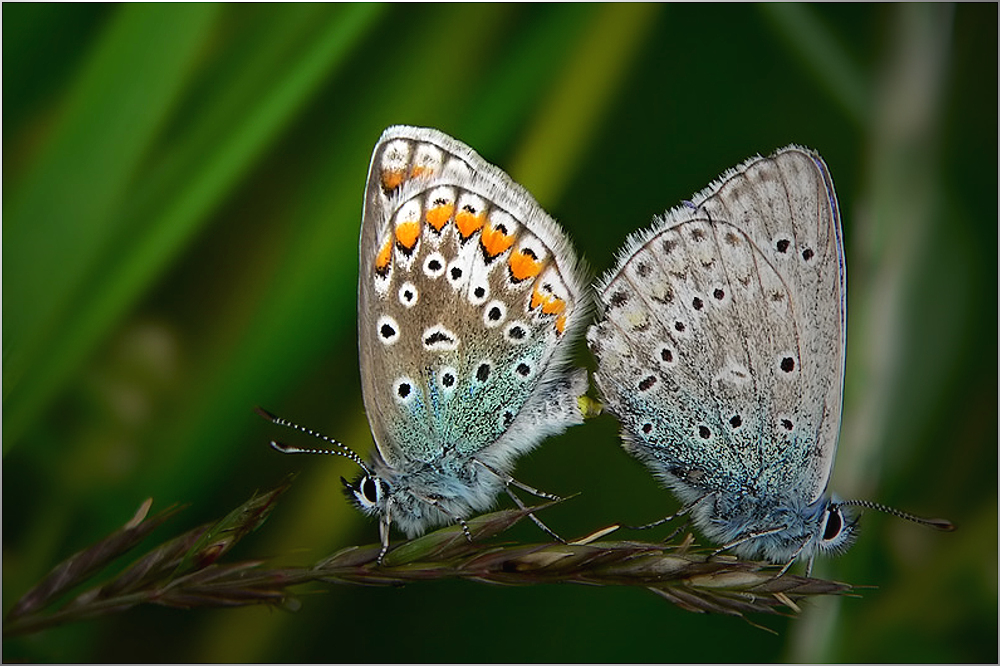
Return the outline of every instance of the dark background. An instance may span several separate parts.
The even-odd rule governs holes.
[[[305,564],[347,545],[374,541],[378,530],[342,501],[337,476],[352,472],[348,460],[280,456],[266,445],[276,431],[250,411],[257,404],[367,451],[371,441],[359,391],[356,330],[357,247],[363,187],[371,150],[384,127],[399,123],[437,127],[469,144],[524,185],[562,224],[598,275],[609,267],[626,236],[742,160],[794,142],[819,150],[832,171],[841,203],[848,265],[849,337],[845,415],[833,487],[838,493],[954,520],[960,530],[945,535],[878,514],[865,514],[859,541],[846,556],[821,562],[816,574],[871,587],[856,598],[816,601],[798,619],[754,618],[777,632],[774,636],[737,619],[689,614],[642,590],[561,586],[506,588],[459,582],[392,589],[316,588],[295,614],[261,608],[190,612],[148,607],[3,643],[4,660],[81,661],[643,662],[648,661],[993,661],[997,655],[997,387],[996,304],[997,5],[206,5],[3,5],[3,606],[5,611],[55,563],[124,523],[144,498],[191,505],[147,543],[225,514],[259,488],[274,487],[289,470],[302,471],[268,523],[229,555]],[[552,492],[583,495],[548,512],[545,521],[565,535],[581,535],[613,521],[641,522],[660,517],[677,505],[618,445],[615,422],[602,416],[546,443],[518,464],[517,478]],[[511,535],[538,540],[536,528],[523,524]]]

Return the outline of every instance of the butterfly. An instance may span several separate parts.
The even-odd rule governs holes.
[[[511,478],[516,459],[546,438],[583,421],[578,399],[587,391],[586,371],[570,367],[570,349],[587,321],[591,306],[585,268],[562,229],[520,185],[465,144],[435,129],[396,125],[385,130],[374,149],[366,183],[359,252],[358,326],[361,385],[375,447],[368,461],[338,441],[318,435],[333,445],[333,449],[306,449],[273,442],[272,446],[285,453],[328,453],[351,458],[362,470],[356,480],[343,482],[349,499],[365,514],[379,517],[382,559],[388,549],[390,524],[412,538],[433,526],[458,522],[470,537],[464,519],[489,508],[500,491],[506,491],[521,508],[525,506],[510,489],[511,484],[540,497],[555,498]],[[313,432],[260,410],[275,423]]]
[[[756,157],[727,172],[691,200],[657,218],[651,228],[630,236],[615,265],[597,284],[598,318],[587,334],[588,343],[598,362],[595,382],[608,409],[621,421],[623,447],[645,464],[685,504],[679,515],[687,514],[708,538],[744,557],[762,557],[787,566],[800,557],[808,558],[810,569],[815,553],[845,550],[854,538],[857,524],[847,507],[874,508],[943,529],[952,528],[947,521],[927,521],[871,502],[839,499],[827,492],[840,429],[846,348],[846,272],[839,208],[830,172],[819,154],[793,144],[766,158]]]

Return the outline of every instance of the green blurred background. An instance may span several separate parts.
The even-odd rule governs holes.
[[[150,607],[4,642],[4,660],[57,661],[639,662],[654,661],[993,661],[997,655],[997,417],[995,283],[997,152],[997,5],[532,5],[8,4],[3,5],[3,605],[5,610],[55,563],[125,522],[144,498],[191,507],[153,535],[150,544],[223,514],[294,469],[302,472],[266,526],[229,554],[305,564],[347,545],[375,541],[378,531],[342,500],[337,476],[353,471],[346,460],[280,456],[266,445],[277,430],[251,413],[257,404],[367,451],[371,441],[359,391],[355,321],[357,253],[363,186],[371,150],[384,127],[398,123],[435,126],[468,143],[523,184],[564,226],[597,275],[608,268],[625,237],[744,159],[795,142],[818,149],[832,169],[841,204],[849,269],[849,354],[844,424],[833,487],[841,494],[953,520],[960,530],[945,535],[878,514],[865,514],[859,541],[847,555],[820,563],[817,574],[871,587],[856,598],[811,602],[799,618],[755,618],[778,632],[773,636],[737,619],[689,614],[642,590],[562,586],[509,588],[457,582],[392,588],[316,588],[296,614],[262,608],[187,612]],[[606,415],[553,439],[518,464],[517,478],[555,493],[583,495],[546,512],[547,524],[571,537],[615,521],[641,522],[662,516],[677,505],[617,444],[616,424]],[[543,538],[529,523],[514,528],[518,539]]]

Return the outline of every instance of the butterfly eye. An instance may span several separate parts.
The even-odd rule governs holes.
[[[852,517],[851,513],[845,509],[844,503],[833,501],[828,504],[823,513],[824,521],[819,532],[820,537],[816,544],[821,551],[833,554],[842,553],[852,544],[856,537],[858,520]]]
[[[842,516],[839,507],[835,505],[831,505],[827,510],[827,516],[822,537],[824,541],[830,541],[838,537],[842,531],[844,525]]]
[[[366,500],[372,504],[376,503],[381,493],[377,482],[371,476],[365,476],[362,481],[360,490]]]
[[[366,514],[376,510],[384,495],[385,487],[381,479],[375,476],[364,474],[352,483],[342,478],[347,496],[360,509]]]

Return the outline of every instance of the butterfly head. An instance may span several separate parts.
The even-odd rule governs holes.
[[[855,516],[850,507],[875,510],[942,531],[952,531],[956,528],[950,521],[943,519],[927,519],[877,503],[864,500],[841,500],[835,496],[830,499],[825,499],[819,504],[820,508],[815,520],[816,529],[814,537],[802,547],[803,554],[808,555],[810,570],[814,553],[819,552],[826,554],[841,554],[851,546],[856,538],[860,516]]]
[[[384,514],[387,501],[390,495],[390,488],[386,481],[372,472],[365,470],[356,477],[354,481],[349,481],[341,476],[341,481],[344,487],[344,492],[349,501],[353,504],[363,513],[368,516],[379,514]]]
[[[822,512],[818,515],[817,530],[813,542],[815,550],[828,554],[839,554],[845,552],[853,543],[857,536],[859,517],[854,517],[842,502],[835,498],[825,502]]]

